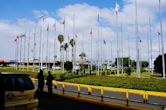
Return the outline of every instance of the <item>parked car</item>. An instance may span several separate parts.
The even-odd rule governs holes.
[[[38,104],[38,99],[36,97],[36,90],[32,81],[29,75],[24,74],[8,73],[1,73],[0,75],[0,79],[2,83],[3,87],[5,91],[5,110],[37,110]]]

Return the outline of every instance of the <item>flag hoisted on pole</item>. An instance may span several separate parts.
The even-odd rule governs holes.
[[[15,55],[15,61],[16,59],[15,65],[17,71],[18,68],[18,49],[19,41],[18,43],[19,39],[19,36],[16,36],[14,40],[15,44],[16,42]]]
[[[120,7],[117,3],[117,1],[115,5],[116,19],[116,23],[117,31],[116,29],[117,33],[117,74],[119,77],[119,42],[118,29],[119,28],[118,23],[118,13],[120,9]]]
[[[161,4],[161,0],[159,0],[159,9],[160,23],[160,31],[161,39],[161,43],[162,47],[161,45],[162,49],[162,62],[163,76],[164,80],[165,78],[165,62],[164,49],[164,42],[163,44],[164,40],[163,42],[163,36],[162,23],[161,9],[160,2]]]

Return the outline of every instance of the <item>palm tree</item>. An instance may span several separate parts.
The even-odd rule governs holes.
[[[63,61],[62,63],[62,51],[63,45],[62,44],[64,40],[64,36],[60,34],[59,36],[58,34],[58,40],[60,44],[60,57],[61,67],[64,72],[64,65],[63,67],[64,63]]]
[[[79,56],[80,56],[80,57],[82,61],[85,57],[86,59],[86,55],[83,51]]]
[[[72,72],[74,72],[74,48],[73,48],[75,44],[75,41],[73,37],[70,41],[70,45],[72,46],[72,63],[73,65]]]
[[[68,43],[65,43],[63,47],[65,52],[66,52],[66,62],[67,60],[67,50],[69,46]]]

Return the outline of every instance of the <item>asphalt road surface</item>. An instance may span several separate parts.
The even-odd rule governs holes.
[[[39,97],[39,110],[119,110],[114,108],[109,108],[102,106],[97,105],[84,102],[80,102],[80,101],[73,100],[66,98],[61,97],[56,95],[50,96],[46,93],[42,93],[44,94],[40,94]]]

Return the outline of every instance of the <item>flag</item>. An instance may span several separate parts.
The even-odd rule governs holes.
[[[15,41],[16,43],[19,38],[19,36],[15,36],[17,37],[14,39],[14,43]]]
[[[118,5],[116,1],[115,8],[116,14],[119,12],[120,8],[119,3]]]
[[[61,23],[64,25],[65,25],[65,18]]]
[[[92,38],[92,30],[91,28],[90,35]]]
[[[55,24],[54,22],[53,27],[56,32],[56,23]]]
[[[159,31],[158,33],[159,37],[161,34]]]
[[[143,40],[138,41],[141,43],[142,41]]]
[[[75,35],[76,38],[79,36]]]
[[[98,12],[98,16],[97,19],[99,23],[99,17],[100,19],[99,14]]]
[[[49,30],[49,23],[47,27],[47,33]]]
[[[106,42],[107,41],[103,40],[103,43],[106,44]]]

